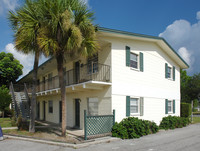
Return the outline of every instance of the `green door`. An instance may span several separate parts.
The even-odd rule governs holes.
[[[62,123],[62,101],[59,101],[59,122]]]
[[[80,101],[79,103],[80,99],[75,99],[75,126],[76,128],[80,128]]]

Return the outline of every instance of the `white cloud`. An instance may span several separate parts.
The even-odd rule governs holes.
[[[188,50],[184,47],[181,47],[178,51],[179,55],[192,67],[192,65],[194,61],[194,59],[191,53],[192,53],[192,52]]]
[[[20,63],[24,66],[23,71],[23,75],[21,76],[23,76],[30,72],[33,68],[34,58],[34,54],[26,54],[28,55],[18,52],[15,48],[15,47],[13,43],[10,43],[6,45],[5,50],[8,53],[12,53],[16,59],[20,61]],[[41,56],[39,61],[39,65],[40,64],[47,60],[44,56]]]
[[[196,18],[198,19],[196,20],[200,20],[200,11],[198,11],[197,14]]]
[[[91,6],[89,4],[89,0],[80,0],[83,2],[87,5],[90,10],[91,8]]]
[[[0,0],[0,14],[3,14],[5,11],[10,10],[14,11],[15,9],[18,5],[18,0]]]
[[[189,21],[185,20],[177,20],[175,21],[165,29],[165,31],[159,34],[160,37],[164,37],[172,46],[176,50],[178,50],[178,52],[185,60],[190,66],[190,67],[188,71],[191,74],[200,72],[199,61],[200,63],[200,10],[197,14],[196,18],[198,19],[196,23],[192,24]]]

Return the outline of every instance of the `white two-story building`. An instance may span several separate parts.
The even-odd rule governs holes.
[[[189,68],[187,64],[173,49],[164,39],[160,37],[148,36],[104,28],[99,28],[97,34],[101,50],[94,56],[90,58],[84,58],[79,56],[70,58],[66,57],[65,70],[66,99],[67,109],[67,126],[72,127],[77,127],[82,129],[84,126],[84,110],[87,110],[88,114],[93,115],[102,115],[111,114],[114,108],[116,112],[116,121],[119,122],[125,117],[132,116],[147,120],[153,121],[159,124],[163,117],[170,115],[180,116],[180,70]],[[37,103],[37,118],[43,120],[55,123],[60,123],[62,116],[61,109],[60,92],[55,58],[51,58],[40,66],[38,72]],[[18,83],[30,83],[32,79],[32,71],[21,79]]]

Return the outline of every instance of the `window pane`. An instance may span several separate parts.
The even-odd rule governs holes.
[[[138,68],[137,62],[130,60],[130,66],[134,68]]]
[[[130,56],[130,60],[136,61],[137,63],[137,55],[136,54],[132,54],[131,52]]]
[[[130,103],[131,107],[133,105],[138,105],[138,100],[136,99],[132,99],[131,97]]]
[[[169,79],[170,77],[171,79],[171,67],[168,67],[168,71],[167,69],[168,73],[167,74]]]
[[[130,101],[130,113],[138,113],[139,112],[138,109],[138,103],[139,103],[137,98],[131,98]]]
[[[88,114],[90,115],[94,115],[92,116],[97,115],[98,115],[98,98],[89,98],[88,103]]]
[[[53,113],[53,101],[49,101],[48,104],[49,102],[49,113]]]
[[[130,113],[138,113],[138,106],[131,106],[130,109]]]
[[[138,68],[138,55],[131,53],[130,56],[130,66],[134,68]]]
[[[168,112],[172,112],[172,101],[168,101]]]

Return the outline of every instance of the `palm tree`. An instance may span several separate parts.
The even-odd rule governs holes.
[[[80,0],[39,0],[42,9],[41,11],[43,15],[41,17],[43,22],[41,24],[42,27],[39,30],[39,34],[37,37],[37,41],[40,48],[47,55],[55,56],[57,63],[57,67],[61,94],[62,106],[62,135],[65,136],[66,134],[66,92],[64,82],[64,73],[63,68],[64,60],[64,56],[81,55],[86,56],[90,56],[97,52],[98,46],[96,39],[95,28],[92,23],[93,19],[93,13],[87,9],[87,5]]]
[[[33,53],[35,54],[34,64],[33,71],[33,78],[32,93],[31,106],[30,117],[30,121],[29,132],[35,132],[35,118],[36,98],[36,92],[37,78],[38,64],[39,60],[40,50],[37,44],[37,41],[38,31],[40,28],[40,21],[39,23],[40,17],[40,12],[38,7],[37,6],[38,3],[36,1],[26,0],[25,4],[15,12],[11,11],[9,13],[9,17],[8,17],[14,31],[15,45],[15,46],[18,51],[26,54]]]

